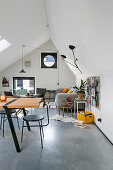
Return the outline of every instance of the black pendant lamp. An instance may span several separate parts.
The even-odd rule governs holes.
[[[26,72],[23,68],[23,48],[26,46],[22,45],[22,70],[18,73],[26,73]]]

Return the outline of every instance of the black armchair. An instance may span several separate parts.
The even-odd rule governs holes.
[[[46,88],[37,88],[36,91],[37,94],[35,95],[38,97],[43,97],[43,99],[46,92]]]
[[[8,91],[4,91],[4,95],[7,96],[15,96],[11,93],[13,92]]]

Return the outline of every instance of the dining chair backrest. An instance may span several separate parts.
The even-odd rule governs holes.
[[[67,102],[72,102],[72,101],[71,97],[67,97]]]
[[[7,96],[13,96],[12,92],[8,91],[4,91],[4,95]]]
[[[47,118],[47,124],[43,124],[43,126],[45,126],[49,125],[49,114],[48,105],[44,102],[43,108],[44,107],[46,106],[46,110]]]
[[[46,88],[37,88],[36,91],[37,94],[42,94],[43,96],[46,92]]]

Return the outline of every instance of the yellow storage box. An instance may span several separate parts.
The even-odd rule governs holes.
[[[94,117],[93,113],[86,111],[78,111],[77,114],[77,119],[81,121],[85,121],[83,122],[86,123],[86,124],[94,122]]]

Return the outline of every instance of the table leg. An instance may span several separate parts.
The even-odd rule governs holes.
[[[78,111],[78,101],[77,103],[77,113]]]
[[[75,115],[75,99],[74,101],[74,117]]]
[[[29,132],[31,130],[29,124],[27,120],[26,123],[28,130]],[[24,107],[23,110],[24,116],[26,116],[26,112]]]
[[[49,103],[50,101],[50,91],[49,93]]]
[[[54,93],[54,101],[55,99],[55,91]]]
[[[21,151],[17,137],[14,126],[11,116],[10,111],[7,106],[4,106],[5,112],[6,110],[7,117],[9,124],[10,128],[13,138],[13,139],[16,149],[17,152],[21,152]]]
[[[63,108],[63,118],[64,116],[64,106]]]

